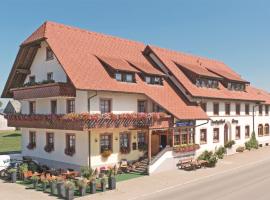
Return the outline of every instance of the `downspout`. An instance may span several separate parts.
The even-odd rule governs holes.
[[[89,129],[88,134],[88,157],[89,155],[88,163],[88,167],[91,168],[91,132]],[[97,97],[97,90],[96,92],[92,97],[91,95],[88,99],[88,110],[90,114],[90,110],[91,106],[90,105],[91,99],[95,97],[96,95]]]

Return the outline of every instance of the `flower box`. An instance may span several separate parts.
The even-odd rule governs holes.
[[[192,152],[197,150],[201,147],[197,144],[184,144],[186,145],[181,145],[175,146],[173,147],[173,151],[176,153],[183,153]]]

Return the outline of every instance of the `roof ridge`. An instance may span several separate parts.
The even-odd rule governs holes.
[[[192,57],[192,58],[204,60],[210,61],[216,63],[222,64],[226,65],[225,64],[223,61],[215,60],[217,59],[208,58],[203,56],[195,55],[188,53],[180,51],[167,48],[163,47],[161,47],[154,45],[149,45],[150,49],[152,47],[158,49],[162,51],[168,51],[172,53],[178,54],[182,54],[184,56]]]
[[[64,28],[76,31],[78,31],[89,34],[96,35],[109,38],[112,39],[125,42],[131,43],[139,45],[143,45],[146,46],[143,42],[132,40],[124,38],[123,38],[116,36],[103,33],[100,32],[90,31],[89,30],[77,27],[63,24],[61,23],[50,21],[48,21],[44,22],[50,25],[57,26],[61,28]]]

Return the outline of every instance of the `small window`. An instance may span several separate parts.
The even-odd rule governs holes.
[[[206,144],[207,142],[207,129],[201,129],[200,132],[200,143],[202,144]]]
[[[35,76],[30,76],[29,78],[29,82],[30,84],[34,84],[36,81]]]
[[[265,125],[264,129],[265,127],[264,134],[264,135],[268,136],[269,134],[269,124],[265,124]]]
[[[237,140],[241,139],[241,130],[240,126],[237,126],[236,128],[235,139]]]
[[[67,102],[67,113],[75,113],[75,99],[68,99]]]
[[[53,73],[51,72],[49,73],[47,73],[47,80],[49,81],[53,81]]]
[[[49,146],[54,146],[54,133],[46,133],[46,144]]]
[[[259,105],[259,115],[262,115],[263,111],[263,106],[261,105]]]
[[[201,107],[204,112],[207,112],[207,103],[201,103]]]
[[[138,149],[141,150],[145,150],[146,144],[146,133],[144,132],[138,132],[137,135]]]
[[[111,111],[111,99],[100,99],[100,110],[101,114],[108,113],[112,112]]]
[[[269,115],[269,105],[265,105],[265,115]]]
[[[219,103],[214,103],[213,105],[214,115],[219,115]]]
[[[32,144],[36,145],[36,133],[32,131],[30,132],[29,133],[29,143]]]
[[[75,134],[67,134],[66,137],[66,152],[69,152],[69,155],[73,154],[72,155],[75,153],[76,145],[75,147],[76,143],[76,139]]]
[[[147,111],[147,101],[145,100],[138,100],[138,112],[141,113],[146,113]]]
[[[248,115],[250,114],[250,105],[249,104],[245,104],[245,114]]]
[[[126,74],[125,79],[126,82],[133,82],[133,75],[131,74]]]
[[[105,151],[112,151],[112,134],[103,134],[101,135],[100,136],[100,153],[103,153]]]
[[[163,108],[157,104],[155,103],[153,103],[153,112],[165,112]]]
[[[145,78],[145,82],[149,84],[151,84],[151,77],[147,76]]]
[[[236,115],[240,115],[241,109],[241,104],[237,103],[236,106]]]
[[[245,126],[245,138],[249,138],[250,136],[250,126],[246,125],[248,126]]]
[[[29,101],[29,114],[35,114],[36,112],[36,102],[35,101],[31,101],[30,103]]]
[[[230,103],[226,103],[225,106],[225,113],[226,115],[230,115],[230,109],[231,111],[230,107]]]
[[[157,76],[145,76],[145,82],[148,84],[158,85],[162,85],[162,81],[161,77]]]
[[[52,100],[51,103],[51,114],[57,114],[57,100]]]
[[[120,141],[119,139],[120,151],[122,153],[129,153],[130,151],[130,133],[126,132],[122,132],[121,134],[120,132]]]
[[[115,79],[118,81],[122,81],[122,74],[120,73],[115,73]]]
[[[259,124],[258,129],[258,136],[262,137],[263,135],[263,125],[261,124]]]
[[[214,143],[218,143],[219,141],[219,128],[214,128],[213,131],[213,141]]]
[[[46,59],[47,61],[50,60],[54,59],[54,55],[52,50],[48,47],[46,49]]]

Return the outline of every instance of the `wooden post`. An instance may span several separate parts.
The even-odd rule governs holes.
[[[148,129],[148,158],[149,164],[151,161],[151,140],[152,130]]]
[[[172,147],[174,147],[174,129],[171,129],[172,133]]]

